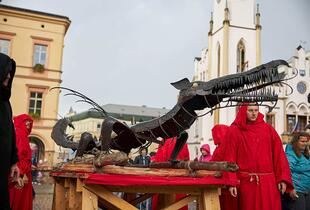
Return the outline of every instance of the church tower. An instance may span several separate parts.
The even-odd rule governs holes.
[[[201,57],[195,58],[195,73],[194,80],[206,81],[229,74],[233,74],[238,72],[242,72],[261,64],[261,31],[259,5],[255,5],[255,0],[213,0],[213,11],[209,22],[208,47],[202,51]],[[208,115],[202,118],[197,120],[196,124],[190,133],[195,137],[199,139],[196,140],[205,142],[212,137],[211,130],[214,125],[219,123],[229,125],[232,123],[235,117],[236,109],[234,108],[226,108],[215,111],[212,116]]]
[[[213,20],[210,25],[208,48],[213,49],[208,51],[210,54],[208,62],[211,65],[207,72],[208,72],[207,79],[209,80],[217,77],[244,71],[252,68],[260,64],[261,60],[260,33],[261,35],[260,16],[258,4],[256,7],[254,0],[214,0]],[[231,123],[234,117],[232,110],[218,110],[214,115],[214,123]]]

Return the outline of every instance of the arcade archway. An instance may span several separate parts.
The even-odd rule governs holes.
[[[32,163],[38,163],[40,159],[44,161],[45,151],[45,147],[42,140],[37,137],[31,136],[30,137],[30,145],[32,152]]]

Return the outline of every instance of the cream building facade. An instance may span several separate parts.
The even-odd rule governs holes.
[[[32,144],[36,150],[36,158],[48,161],[49,165],[57,161],[58,153],[58,148],[50,136],[51,130],[57,119],[59,95],[59,91],[49,91],[50,88],[60,85],[62,72],[62,61],[65,35],[69,27],[71,22],[68,17],[36,11],[8,6],[0,4],[0,51],[12,57],[16,62],[17,66],[13,86],[11,101],[14,116],[25,113],[30,114],[34,119],[34,126],[30,137]]]
[[[208,47],[202,50],[201,56],[194,59],[195,72],[194,73],[194,80],[205,81],[229,74],[245,71],[261,64],[261,30],[259,5],[255,5],[255,0],[214,0],[213,14],[211,14],[210,27],[208,35]],[[285,95],[290,91],[286,88],[281,94],[278,102],[272,113],[267,114],[268,110],[262,107],[261,110],[265,115],[265,120],[272,124],[286,143],[287,139],[287,134],[298,119],[304,124],[309,118],[309,107],[306,96],[309,92],[309,54],[301,46],[297,48],[296,54],[288,61],[293,67],[299,69],[299,74],[288,83],[293,87],[294,91],[289,97]],[[230,125],[235,118],[236,108],[227,108],[216,111],[212,116],[208,115],[198,118],[189,131],[189,144],[191,159],[200,154],[199,149],[202,144],[206,143],[210,144],[212,152],[216,146],[213,143],[211,130],[215,124],[223,124]],[[300,90],[306,89],[305,93],[296,90],[298,85]],[[204,113],[207,110],[202,110],[200,114]]]

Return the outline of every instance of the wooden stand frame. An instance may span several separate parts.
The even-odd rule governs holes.
[[[169,210],[174,210],[182,207],[195,200],[197,201],[198,207],[199,210],[220,210],[219,197],[219,186],[208,185],[180,186],[126,186],[94,185],[83,184],[84,177],[73,176],[69,177],[54,177],[55,181],[55,185],[52,210],[66,209],[71,210],[98,210],[98,205],[103,204],[108,209],[114,210],[116,209],[137,210],[136,205],[137,204],[149,198],[154,194],[159,194],[158,203],[157,205],[158,209]],[[124,196],[128,198],[122,199],[112,193],[114,192],[123,192],[135,195],[133,196]],[[186,194],[187,196],[175,202],[175,194]],[[145,193],[136,199],[135,193]]]

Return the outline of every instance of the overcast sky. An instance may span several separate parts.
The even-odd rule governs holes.
[[[89,0],[85,1],[77,0],[2,0],[3,4],[67,16],[72,22],[70,27],[65,37],[65,45],[63,59],[63,81],[62,86],[80,91],[100,104],[105,104],[109,103],[155,107],[164,107],[171,108],[176,102],[177,91],[169,83],[186,77],[192,79],[194,71],[193,58],[201,55],[201,50],[207,46],[207,35],[209,28],[210,13],[213,7],[213,0]],[[288,59],[294,55],[296,47],[303,41],[303,45],[307,51],[310,50],[310,0],[256,0],[260,3],[262,34],[262,54],[263,62],[267,62],[273,59]],[[80,111],[91,107],[75,104],[75,98],[61,96],[59,111],[62,115],[68,112],[70,106]]]

